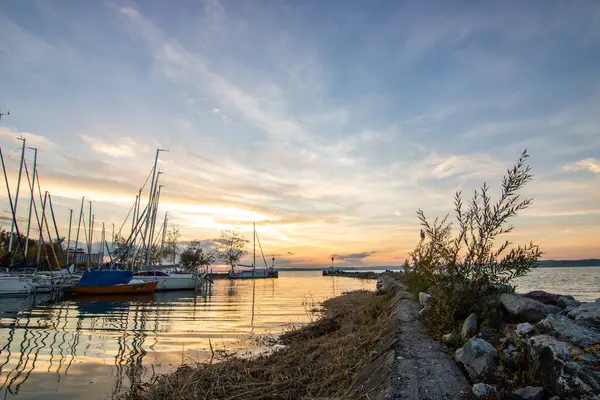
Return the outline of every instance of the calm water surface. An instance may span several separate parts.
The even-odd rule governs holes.
[[[146,378],[154,372],[168,372],[186,360],[202,361],[210,357],[209,339],[215,349],[241,349],[257,345],[253,338],[260,335],[280,333],[292,324],[306,323],[313,317],[309,310],[320,302],[349,290],[359,289],[374,290],[376,281],[337,277],[322,277],[319,272],[280,272],[280,279],[256,280],[217,280],[210,291],[159,293],[145,297],[98,297],[56,301],[39,296],[35,299],[0,299],[0,398],[20,399],[108,399],[138,380]]]
[[[517,279],[517,292],[524,293],[533,290],[543,290],[552,293],[557,293],[574,296],[577,300],[584,301],[593,301],[600,297],[600,266],[596,267],[549,268],[539,268],[533,271],[527,276]]]

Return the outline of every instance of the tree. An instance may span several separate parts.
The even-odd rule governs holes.
[[[180,264],[185,267],[188,271],[193,272],[197,271],[199,269],[208,269],[209,266],[215,262],[217,255],[215,251],[206,251],[201,246],[202,242],[198,240],[193,240],[181,254],[180,259]]]
[[[247,241],[234,231],[226,230],[221,232],[221,237],[219,241],[217,252],[219,257],[233,268],[247,252],[244,248]]]
[[[465,208],[461,192],[456,192],[454,201],[458,232],[453,236],[453,224],[448,220],[448,216],[430,222],[422,210],[418,210],[417,215],[422,227],[420,241],[406,263],[409,284],[416,290],[429,290],[434,300],[431,314],[438,329],[451,329],[457,319],[471,312],[479,297],[491,287],[509,287],[515,278],[525,275],[535,266],[542,253],[537,245],[532,242],[524,246],[511,247],[511,241],[505,240],[496,245],[498,240],[502,235],[512,232],[514,228],[508,221],[531,204],[533,199],[523,198],[517,193],[533,178],[530,167],[527,163],[528,153],[524,151],[515,166],[508,170],[502,181],[500,197],[495,204],[492,200],[486,183],[475,192]]]
[[[176,259],[176,257],[179,251],[179,240],[181,236],[179,230],[176,226],[172,225],[170,230],[167,233],[167,238],[166,238],[162,257],[168,260],[174,264]]]

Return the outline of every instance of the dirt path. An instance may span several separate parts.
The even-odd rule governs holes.
[[[470,398],[470,385],[460,369],[445,346],[432,338],[426,329],[418,318],[420,307],[419,303],[415,300],[404,285],[400,284],[398,293],[395,298],[395,317],[397,321],[398,331],[393,348],[395,352],[391,370],[391,397],[389,391],[387,398],[416,400],[459,399]]]

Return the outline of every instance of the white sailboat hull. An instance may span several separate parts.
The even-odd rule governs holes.
[[[172,275],[160,276],[139,276],[137,275],[133,278],[146,282],[158,282],[156,289],[156,291],[166,291],[189,290],[195,290],[200,284],[204,276],[200,276],[192,274],[170,274]]]
[[[33,282],[31,278],[27,277],[17,276],[5,275],[0,277],[0,295],[22,295],[26,296],[30,294],[33,288]]]

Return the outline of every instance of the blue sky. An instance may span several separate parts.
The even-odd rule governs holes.
[[[503,173],[527,147],[536,178],[524,193],[534,198],[534,205],[516,222],[515,241],[537,240],[548,258],[600,257],[600,5],[596,2],[523,2],[481,3],[477,2],[247,1],[94,1],[0,1],[0,109],[12,112],[0,122],[0,142],[12,165],[18,161],[16,136],[21,133],[40,150],[40,182],[54,194],[61,222],[84,194],[95,201],[96,219],[119,225],[151,166],[157,146],[171,150],[160,157],[165,187],[162,211],[169,210],[187,239],[217,237],[220,229],[235,228],[247,233],[255,219],[267,247],[298,264],[324,263],[332,253],[349,263],[399,263],[419,239],[415,210],[422,206],[428,215],[443,215],[450,210],[454,190],[470,191],[485,181],[496,186]]]

